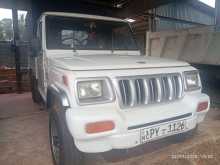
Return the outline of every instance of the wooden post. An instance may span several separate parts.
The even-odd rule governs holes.
[[[13,28],[14,38],[13,45],[15,57],[16,73],[16,80],[17,92],[20,93],[21,93],[21,74],[20,61],[21,63],[20,59],[20,56],[18,44],[20,36],[19,38],[18,18],[18,12],[16,8],[14,6],[12,9]],[[14,3],[17,1],[13,1]]]
[[[215,21],[217,27],[218,25],[220,28],[220,0],[216,0],[215,3],[215,12],[216,10],[215,15],[216,13],[215,17]]]

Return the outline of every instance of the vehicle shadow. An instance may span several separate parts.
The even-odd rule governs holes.
[[[163,138],[163,139],[151,142],[145,144],[134,148],[123,150],[113,150],[102,154],[103,158],[107,161],[110,162],[114,162],[123,161],[130,158],[141,156],[147,154],[155,153],[165,149],[172,144],[180,143],[185,141],[185,139],[183,139],[182,140],[181,135],[170,136],[172,137]]]

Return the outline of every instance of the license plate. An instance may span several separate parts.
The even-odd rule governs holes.
[[[182,121],[177,121],[170,123],[164,124],[157,126],[146,128],[141,129],[141,142],[144,143],[148,142],[149,141],[157,139],[170,135],[182,132],[187,129],[186,126],[186,120],[180,120]]]

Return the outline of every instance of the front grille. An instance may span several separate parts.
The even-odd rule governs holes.
[[[124,107],[133,107],[141,105],[145,105],[158,103],[172,101],[179,99],[182,97],[183,89],[183,85],[181,77],[181,75],[176,73],[174,74],[159,75],[145,76],[123,77],[119,78],[118,82],[119,88],[119,96],[121,101],[121,105]]]

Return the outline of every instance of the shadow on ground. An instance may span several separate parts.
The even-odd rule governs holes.
[[[25,93],[20,95],[16,94],[10,94],[0,95],[0,164],[3,165],[52,165],[51,154],[49,149],[48,136],[48,117],[47,112],[39,111],[40,107],[32,102],[30,93]],[[191,138],[183,142],[177,143],[173,139],[156,142],[129,150],[118,151],[114,150],[111,154],[87,154],[84,164],[93,165],[146,165],[151,164],[160,165],[176,165],[174,164],[183,165],[214,165],[219,164],[220,160],[220,109],[216,107],[211,109],[205,121],[200,125],[197,133]]]

